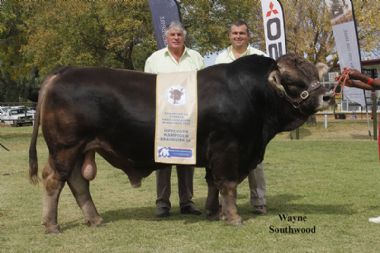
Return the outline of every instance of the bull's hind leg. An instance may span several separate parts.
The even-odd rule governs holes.
[[[85,217],[87,223],[91,226],[97,226],[102,224],[103,220],[98,213],[92,199],[89,189],[89,181],[84,178],[81,173],[81,166],[76,166],[69,177],[68,184],[75,198],[78,205],[81,209]]]
[[[59,233],[59,226],[57,222],[57,216],[58,202],[60,194],[64,186],[64,182],[61,181],[59,175],[52,169],[49,163],[43,169],[42,177],[42,181],[44,186],[43,200],[42,223],[45,227],[45,233]]]
[[[239,214],[238,213],[236,202],[237,194],[237,183],[235,182],[228,181],[221,183],[220,192],[222,196],[222,213],[228,224],[234,225],[238,225],[242,224],[242,220]]]

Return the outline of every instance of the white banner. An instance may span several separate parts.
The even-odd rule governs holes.
[[[358,42],[353,10],[351,0],[325,0],[331,16],[331,21],[336,48],[338,55],[340,68],[342,72],[344,67],[354,68],[361,71],[361,66],[360,51]],[[363,92],[361,89],[345,87],[344,89],[343,96],[349,100],[358,103],[363,106],[365,106],[365,100]]]
[[[281,4],[279,0],[261,0],[262,12],[265,36],[266,46],[266,52],[271,58],[276,59],[282,55],[286,53],[286,45],[285,26],[285,22],[282,8]]]
[[[197,126],[197,71],[189,72],[157,74],[156,89],[156,118],[155,141],[155,161],[160,163],[181,164],[196,164],[196,148]]]

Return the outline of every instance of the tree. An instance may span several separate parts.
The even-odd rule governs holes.
[[[378,16],[380,12],[380,1],[376,0],[354,0],[354,5],[355,17],[358,29],[358,35],[360,43],[360,47],[362,51],[366,52],[370,52],[376,50],[374,49],[380,50],[380,24]],[[380,52],[377,52],[378,57]]]
[[[31,16],[26,22],[28,27],[27,35],[28,43],[22,47],[22,53],[28,62],[26,67],[31,68],[37,66],[43,76],[59,66],[70,65],[98,65],[102,63],[106,53],[105,42],[105,38],[102,32],[102,26],[98,21],[97,16],[93,7],[93,2],[87,1],[77,1],[69,0],[67,1],[56,1],[36,2],[29,2],[31,8],[35,9],[35,15]]]
[[[23,7],[22,1],[4,1],[0,2],[0,101],[18,101],[25,92],[25,86],[31,84],[27,81],[30,76],[31,72],[24,68],[25,62],[24,58],[20,53],[21,47],[27,43],[25,32],[25,20],[29,14],[28,9]]]
[[[332,33],[329,15],[324,1],[310,1],[286,0],[282,2],[284,8],[286,25],[287,46],[287,50],[301,55],[305,55],[307,59],[314,63],[319,62],[325,62],[328,55],[335,51],[334,46],[334,40]]]
[[[150,14],[147,1],[135,0],[130,0],[128,1],[103,1],[99,2],[97,7],[101,22],[104,26],[105,35],[107,39],[106,46],[111,61],[116,65],[129,69],[138,69],[142,70],[145,62],[145,59],[155,48],[156,43],[153,37],[153,33]],[[117,63],[124,63],[121,65]]]
[[[231,23],[237,20],[242,19],[246,21],[251,28],[256,27],[262,27],[262,22],[260,5],[260,1],[248,0],[242,0],[238,1],[234,0],[201,0],[197,1],[189,0],[180,0],[180,7],[184,24],[189,33],[188,44],[198,50],[203,54],[211,53],[224,48],[229,45],[228,34],[228,29]],[[252,33],[252,42],[261,49],[265,48],[262,29],[255,29]]]
[[[305,55],[311,62],[327,62],[330,58],[329,65],[333,67],[337,66],[339,60],[336,52],[334,39],[330,22],[330,17],[326,7],[325,0],[313,1],[289,0],[280,0],[284,8],[286,24],[286,31],[288,51]],[[354,9],[357,23],[359,42],[362,51],[372,51],[379,45],[380,37],[380,23],[376,21],[380,8],[380,2],[376,0],[353,0]]]
[[[26,98],[27,91],[53,70],[63,65],[102,66],[142,70],[146,59],[156,49],[150,12],[147,0],[60,0],[48,1],[0,0],[0,101],[8,100],[22,100]],[[188,31],[187,44],[191,47],[199,51],[204,55],[225,48],[229,44],[227,32],[229,26],[234,20],[243,19],[248,23],[252,32],[252,44],[264,51],[265,46],[264,34],[260,1],[254,0],[178,0],[184,24]],[[331,66],[336,65],[338,60],[330,22],[324,0],[311,1],[291,0],[281,0],[285,14],[288,51],[303,55],[313,62],[326,62],[326,58],[332,56]],[[380,9],[380,0],[353,0],[358,28],[361,49],[368,52],[379,48],[380,23],[376,20]]]
[[[147,3],[143,1],[132,0],[126,1],[93,1],[60,0],[56,1],[47,1],[43,4],[34,1],[35,14],[27,22],[29,29],[27,45],[23,46],[22,51],[29,60],[29,67],[38,66],[44,76],[57,66],[70,65],[83,65],[117,67],[131,69],[135,69],[133,62],[134,49],[144,56],[143,48],[152,48],[154,44]],[[138,61],[137,68],[142,69],[141,62]],[[136,47],[140,44],[145,47]]]

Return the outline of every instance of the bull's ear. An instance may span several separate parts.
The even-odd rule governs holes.
[[[328,65],[327,65],[323,63],[320,62],[316,64],[316,67],[318,71],[319,80],[321,81],[323,80],[323,76],[329,71],[329,69]]]
[[[280,72],[279,70],[273,70],[269,75],[268,80],[271,85],[272,85],[281,92],[284,93],[285,93],[285,89],[281,83]]]

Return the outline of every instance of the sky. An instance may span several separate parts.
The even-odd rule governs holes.
[[[204,57],[205,67],[207,67],[213,65],[217,56],[221,51],[217,51],[219,52],[216,52],[209,54]]]

